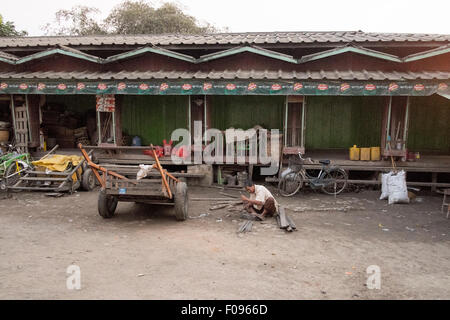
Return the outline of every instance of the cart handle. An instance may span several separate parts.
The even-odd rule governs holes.
[[[100,175],[97,170],[98,170],[111,175],[120,179],[135,184],[133,185],[137,185],[137,183],[133,181],[132,181],[125,177],[113,171],[110,171],[92,162],[89,156],[83,148],[83,144],[82,146],[81,142],[78,146],[81,152],[87,163],[92,169],[94,173],[94,174],[104,190],[106,188],[106,184],[104,180],[100,177]]]
[[[169,199],[172,199],[173,197],[172,193],[167,181],[165,172],[164,171],[159,161],[159,159],[155,151],[155,149],[153,145],[151,143],[151,147],[155,160],[157,169],[158,169],[161,175],[164,187],[165,187],[169,197]]]

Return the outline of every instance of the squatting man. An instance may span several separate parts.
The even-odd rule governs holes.
[[[270,217],[276,215],[278,211],[278,204],[277,202],[269,190],[265,187],[261,185],[255,185],[253,182],[249,181],[246,184],[246,191],[250,193],[250,198],[248,198],[243,195],[241,197],[244,204],[244,209],[249,213],[254,216],[258,219],[262,221],[264,220],[266,216]]]

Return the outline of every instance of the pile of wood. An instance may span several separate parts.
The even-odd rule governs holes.
[[[284,229],[289,232],[292,232],[297,230],[297,228],[295,224],[291,218],[285,213],[285,208],[281,206],[280,205],[279,212],[279,213],[277,217],[277,222],[280,229]]]
[[[248,220],[244,222],[240,225],[240,226],[237,232],[240,233],[250,232],[252,229],[253,224],[253,220]]]

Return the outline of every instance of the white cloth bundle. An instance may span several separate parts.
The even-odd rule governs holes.
[[[139,180],[143,179],[148,176],[148,174],[152,171],[153,167],[154,166],[149,165],[145,165],[141,164],[140,166],[139,164],[140,169],[138,173],[137,174],[137,178],[138,182]]]

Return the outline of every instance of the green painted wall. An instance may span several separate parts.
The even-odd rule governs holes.
[[[140,136],[144,145],[148,145],[152,143],[156,145],[162,145],[163,139],[169,140],[173,131],[178,128],[188,128],[188,96],[149,96],[123,95],[121,112],[122,120],[122,128],[124,133],[133,137],[133,136]]]
[[[306,149],[336,149],[349,148],[355,144],[362,147],[380,146],[381,137],[382,115],[385,102],[385,97],[367,97],[363,96],[357,97],[333,96],[319,97],[307,96],[306,121]]]
[[[410,104],[410,117],[408,143],[408,149],[412,151],[433,152],[446,154],[450,154],[450,100],[438,95],[434,95],[427,97],[411,97]]]
[[[238,129],[245,129],[253,128],[256,124],[268,129],[278,129],[283,130],[283,119],[285,100],[285,96],[211,96],[210,105],[210,111],[211,127],[222,130],[225,130],[232,127]]]

